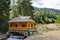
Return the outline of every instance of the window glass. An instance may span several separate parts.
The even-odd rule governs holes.
[[[13,23],[12,24],[11,22],[10,27],[13,27]]]
[[[15,26],[16,27],[18,27],[17,23]]]
[[[11,27],[18,27],[18,24],[11,23],[10,26]]]
[[[33,24],[31,24],[31,27],[33,27]]]
[[[22,24],[22,27],[26,27],[26,24]]]

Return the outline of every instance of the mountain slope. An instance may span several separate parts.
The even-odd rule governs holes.
[[[49,10],[60,14],[60,10],[56,9],[48,8],[42,8],[39,10],[47,10],[48,11]]]
[[[52,9],[52,8],[41,8],[39,9],[39,8],[34,8],[35,10],[36,15],[35,16],[37,17],[35,19],[41,22],[42,19],[44,22],[46,22],[46,23],[54,23],[57,20],[57,17],[59,16],[60,13],[60,10],[57,10],[57,9]],[[38,16],[36,16],[38,12]],[[38,17],[38,19],[36,19]],[[38,16],[39,16],[39,17]]]

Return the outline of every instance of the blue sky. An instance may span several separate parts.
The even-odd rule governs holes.
[[[32,1],[32,6],[40,8],[49,8],[60,9],[60,0],[32,0],[31,3]]]

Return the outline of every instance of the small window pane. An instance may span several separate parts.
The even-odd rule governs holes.
[[[22,27],[26,27],[26,24],[22,24]]]
[[[10,27],[13,27],[13,23],[12,24],[11,22]]]
[[[31,24],[31,27],[33,27],[33,24]]]
[[[17,23],[15,26],[16,27],[18,27]]]

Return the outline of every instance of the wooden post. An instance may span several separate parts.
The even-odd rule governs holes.
[[[30,28],[31,26],[31,21],[30,23]]]
[[[10,22],[9,24],[9,31],[10,29]]]
[[[16,30],[19,30],[19,21],[18,24],[18,28],[17,26],[18,29]]]

